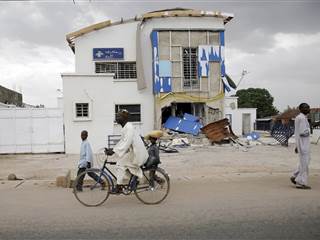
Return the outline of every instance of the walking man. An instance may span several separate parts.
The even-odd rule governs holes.
[[[91,168],[93,165],[93,157],[92,150],[90,144],[87,139],[88,137],[88,132],[85,130],[81,132],[81,138],[82,140],[80,152],[80,158],[78,168],[77,176],[84,172],[87,168]],[[97,176],[94,172],[90,172],[89,175],[92,178],[103,186],[104,186],[104,182],[100,179],[98,175]],[[85,174],[84,173],[79,179],[78,183],[76,187],[78,191],[82,191],[83,180],[85,176]]]
[[[310,156],[310,138],[309,140],[310,132],[310,126],[307,117],[310,111],[310,106],[306,103],[300,103],[299,108],[300,113],[295,119],[295,132],[294,132],[296,144],[295,152],[299,154],[299,164],[297,170],[293,174],[293,175],[290,179],[292,183],[296,185],[296,188],[303,189],[311,189],[311,187],[307,185],[308,179],[309,168]]]

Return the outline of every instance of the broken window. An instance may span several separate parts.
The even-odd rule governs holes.
[[[172,116],[172,106],[167,106],[169,107],[165,107],[161,109],[161,123],[163,124],[167,121],[170,116]]]
[[[95,72],[98,73],[114,73],[114,79],[136,79],[137,77],[136,66],[136,62],[96,62],[95,65]]]
[[[85,117],[89,117],[89,104],[87,103],[76,103],[76,117],[78,118]]]
[[[115,114],[116,114],[121,110],[127,110],[129,113],[129,122],[141,122],[141,105],[139,104],[122,104],[120,105],[115,105]]]
[[[184,75],[183,84],[184,88],[197,89],[199,89],[199,81],[197,75],[197,58],[198,60],[197,53],[197,48],[193,48],[189,47],[187,48],[183,48],[183,77]]]

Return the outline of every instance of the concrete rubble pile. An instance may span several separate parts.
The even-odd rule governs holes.
[[[212,122],[205,126],[202,125],[198,118],[192,115],[188,114],[184,114],[183,118],[173,117],[169,118],[164,125],[167,134],[162,138],[167,146],[180,147],[185,147],[193,145],[202,146],[207,145],[211,145],[216,143],[235,142],[238,137],[232,132],[231,126],[227,118],[222,119],[218,121]]]

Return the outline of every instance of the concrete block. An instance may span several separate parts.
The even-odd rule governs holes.
[[[71,181],[71,172],[69,169],[64,175],[60,176],[59,175],[56,179],[56,186],[59,187],[63,187],[65,188],[70,187]]]
[[[58,176],[56,179],[56,186],[59,187],[66,187],[67,185],[67,178],[64,176]]]

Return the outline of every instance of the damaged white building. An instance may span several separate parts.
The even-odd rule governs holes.
[[[131,121],[143,135],[152,129],[160,129],[163,123],[171,116],[179,116],[185,112],[199,117],[204,124],[220,119],[225,117],[224,106],[224,90],[229,87],[225,75],[224,41],[225,25],[233,18],[232,14],[217,12],[182,9],[170,9],[148,13],[134,19],[124,20],[117,22],[106,21],[82,29],[67,35],[67,40],[75,55],[75,73],[62,73],[64,102],[64,116],[66,147],[66,153],[77,153],[79,150],[80,132],[84,129],[88,130],[90,141],[95,152],[107,145],[107,139],[109,135],[119,134],[120,128],[115,122],[115,113],[121,109],[127,109],[131,114]]]

